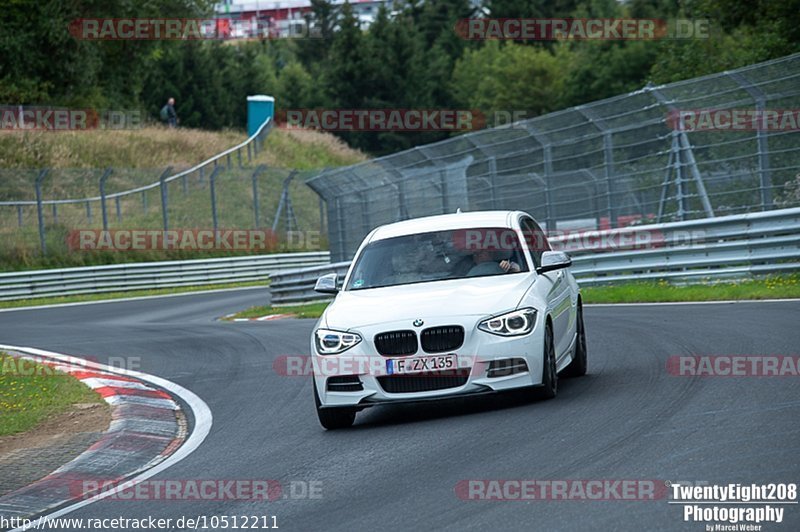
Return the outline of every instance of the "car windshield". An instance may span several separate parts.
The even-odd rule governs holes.
[[[517,235],[512,228],[474,228],[432,232],[402,236],[375,241],[365,247],[354,265],[346,290],[357,290],[415,283],[518,273],[530,271]]]

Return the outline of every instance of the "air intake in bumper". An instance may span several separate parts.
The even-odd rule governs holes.
[[[463,386],[467,381],[470,375],[436,375],[427,374],[423,375],[397,375],[377,377],[377,381],[383,390],[388,393],[414,393],[439,390]]]
[[[334,392],[346,392],[363,391],[363,385],[358,376],[353,375],[351,376],[332,376],[327,379],[327,391]]]
[[[522,358],[511,358],[509,359],[505,359],[495,360],[490,363],[487,372],[487,377],[492,378],[499,377],[503,377],[516,374],[523,373],[528,371],[528,366],[526,360]]]

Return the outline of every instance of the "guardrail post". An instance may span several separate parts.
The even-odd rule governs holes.
[[[226,157],[227,161],[227,169],[229,169],[229,171],[232,167],[231,158],[230,152]]]
[[[248,142],[247,147],[247,149],[248,163],[252,162],[252,155],[251,150],[251,146]]]
[[[46,246],[42,199],[41,184],[48,172],[47,168],[39,172],[35,181],[35,187],[37,207],[38,230],[41,250],[44,256],[46,253]]]
[[[19,227],[23,227],[23,212],[22,207],[21,205],[17,205],[17,213],[18,225]]]
[[[182,176],[182,190],[184,195],[188,195],[188,174],[187,176],[186,174]]]
[[[241,148],[237,150],[238,164],[239,168],[241,168],[243,167],[242,158]]]
[[[102,175],[99,181],[100,198],[102,215],[103,230],[106,231],[108,230],[108,224],[106,203],[105,184],[106,180],[109,178],[113,171],[111,168],[107,168]]]
[[[58,222],[58,215],[57,204],[53,202],[52,207],[53,223],[55,226]]]
[[[205,174],[205,167],[203,166],[199,168],[199,179],[198,181],[201,186],[203,182]]]
[[[148,191],[142,191],[141,196],[142,194],[142,201],[143,213],[146,214],[148,209],[147,195],[146,192]]]
[[[216,231],[218,228],[217,205],[216,204],[215,181],[217,175],[222,169],[222,167],[216,167],[209,177],[210,194],[211,202],[212,219],[213,223],[213,229]]]
[[[87,221],[88,223],[92,223],[92,215],[91,202],[87,200],[86,205],[86,209]]]
[[[115,206],[117,222],[120,223],[122,220],[121,210],[120,197],[116,195],[115,200]]]
[[[166,179],[172,170],[172,167],[167,167],[163,173],[159,177],[161,197],[163,228],[164,232],[168,231],[169,224],[168,213],[168,193]]]
[[[258,175],[267,167],[264,165],[259,165],[255,170],[252,175],[252,183],[253,203],[254,219],[255,223],[254,228],[259,228],[259,207],[258,184]]]

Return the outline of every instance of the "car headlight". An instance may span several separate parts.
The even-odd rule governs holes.
[[[536,310],[531,308],[525,308],[489,318],[481,322],[478,326],[479,329],[489,333],[504,336],[518,336],[528,334],[533,330],[536,319]]]
[[[326,329],[318,329],[314,335],[317,352],[322,355],[335,355],[343,352],[359,343],[362,339],[358,334]]]

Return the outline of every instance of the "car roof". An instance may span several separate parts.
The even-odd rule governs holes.
[[[510,228],[514,227],[514,221],[518,215],[526,214],[521,211],[475,211],[473,212],[462,212],[417,218],[394,223],[381,226],[374,230],[370,241],[379,240],[407,235],[446,230],[489,227]]]

